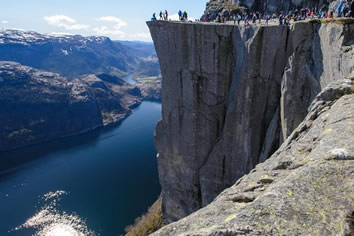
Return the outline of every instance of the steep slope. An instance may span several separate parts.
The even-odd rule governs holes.
[[[305,119],[272,157],[264,163],[259,165],[247,175],[243,177],[234,185],[219,195],[210,205],[175,223],[170,224],[153,235],[247,235],[353,235],[354,231],[354,148],[353,144],[354,130],[354,73],[350,79],[333,83],[321,93],[317,97],[311,105],[309,113]]]
[[[148,44],[140,44],[139,49],[132,48],[131,46],[126,46],[116,41],[112,41],[106,37],[83,37],[79,35],[72,36],[70,35],[57,36],[40,34],[35,32],[29,32],[14,30],[0,30],[0,61],[14,61],[24,65],[47,71],[58,73],[64,76],[71,78],[87,74],[100,74],[104,73],[116,76],[120,76],[135,72],[141,65],[152,53],[145,55],[144,50],[148,52],[153,51],[153,46]]]
[[[177,220],[208,204],[224,189],[232,185],[238,179],[269,157],[301,122],[307,114],[309,106],[317,94],[332,81],[344,79],[354,68],[354,59],[353,41],[354,25],[352,20],[321,24],[304,22],[295,24],[289,28],[285,26],[257,27],[241,27],[229,25],[201,24],[186,24],[174,22],[148,22],[161,65],[162,80],[162,120],[156,128],[156,146],[159,154],[158,158],[160,181],[162,189],[164,215],[169,223]]]

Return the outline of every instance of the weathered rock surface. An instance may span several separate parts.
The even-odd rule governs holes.
[[[160,21],[148,22],[162,69],[162,120],[156,127],[156,146],[159,154],[158,158],[160,181],[162,189],[164,215],[169,223],[188,215],[211,202],[219,193],[273,154],[281,144],[304,119],[311,103],[317,94],[332,81],[343,80],[354,68],[354,53],[353,44],[354,24],[350,20],[346,22],[322,24],[304,22],[295,24],[288,28],[284,26],[258,27],[242,27],[227,25],[167,22]]]
[[[247,175],[238,180],[235,185],[223,192],[208,206],[175,223],[170,224],[154,234],[163,236],[170,235],[254,235],[353,235],[354,231],[354,100],[354,72],[349,79],[334,82],[315,98],[305,119],[293,133],[287,139],[276,153],[264,163],[259,165]]]

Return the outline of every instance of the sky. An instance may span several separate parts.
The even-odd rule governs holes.
[[[187,11],[188,15],[193,18],[199,18],[202,14],[205,8],[206,0],[147,0],[99,0],[94,1],[82,0],[0,0],[0,28],[28,30],[49,34],[78,34],[86,36],[107,36],[114,40],[128,40],[151,41],[151,38],[145,22],[151,18],[154,11],[157,15],[162,10],[167,10],[170,16],[176,14],[178,10]]]

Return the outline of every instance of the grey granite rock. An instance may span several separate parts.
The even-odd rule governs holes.
[[[307,115],[311,103],[317,94],[332,81],[341,80],[354,69],[353,44],[353,21],[322,24],[305,22],[294,24],[290,28],[283,26],[257,27],[241,27],[230,25],[187,23],[156,21],[148,22],[160,62],[162,73],[162,119],[156,127],[156,146],[159,154],[158,159],[160,181],[162,189],[164,215],[169,223],[188,215],[211,202],[219,193],[251,170],[259,163],[269,158]]]
[[[156,236],[179,235],[189,236],[196,235],[200,236],[213,235],[341,235],[354,235],[354,148],[353,144],[354,130],[354,73],[350,79],[333,82],[315,98],[304,121],[294,131],[275,154],[264,163],[259,165],[247,175],[238,180],[233,186],[220,194],[211,204],[183,219],[167,226],[152,235]]]

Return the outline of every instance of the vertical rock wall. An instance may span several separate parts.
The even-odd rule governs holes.
[[[306,116],[308,107],[318,92],[332,80],[341,79],[353,70],[353,24],[320,24],[300,23],[293,25],[290,29],[285,26],[255,27],[247,28],[228,25],[200,24],[156,21],[148,22],[160,62],[163,77],[162,88],[162,119],[157,126],[155,139],[158,152],[159,173],[162,190],[164,215],[169,223],[189,214],[211,202],[222,190],[230,186],[238,179],[269,157]]]

